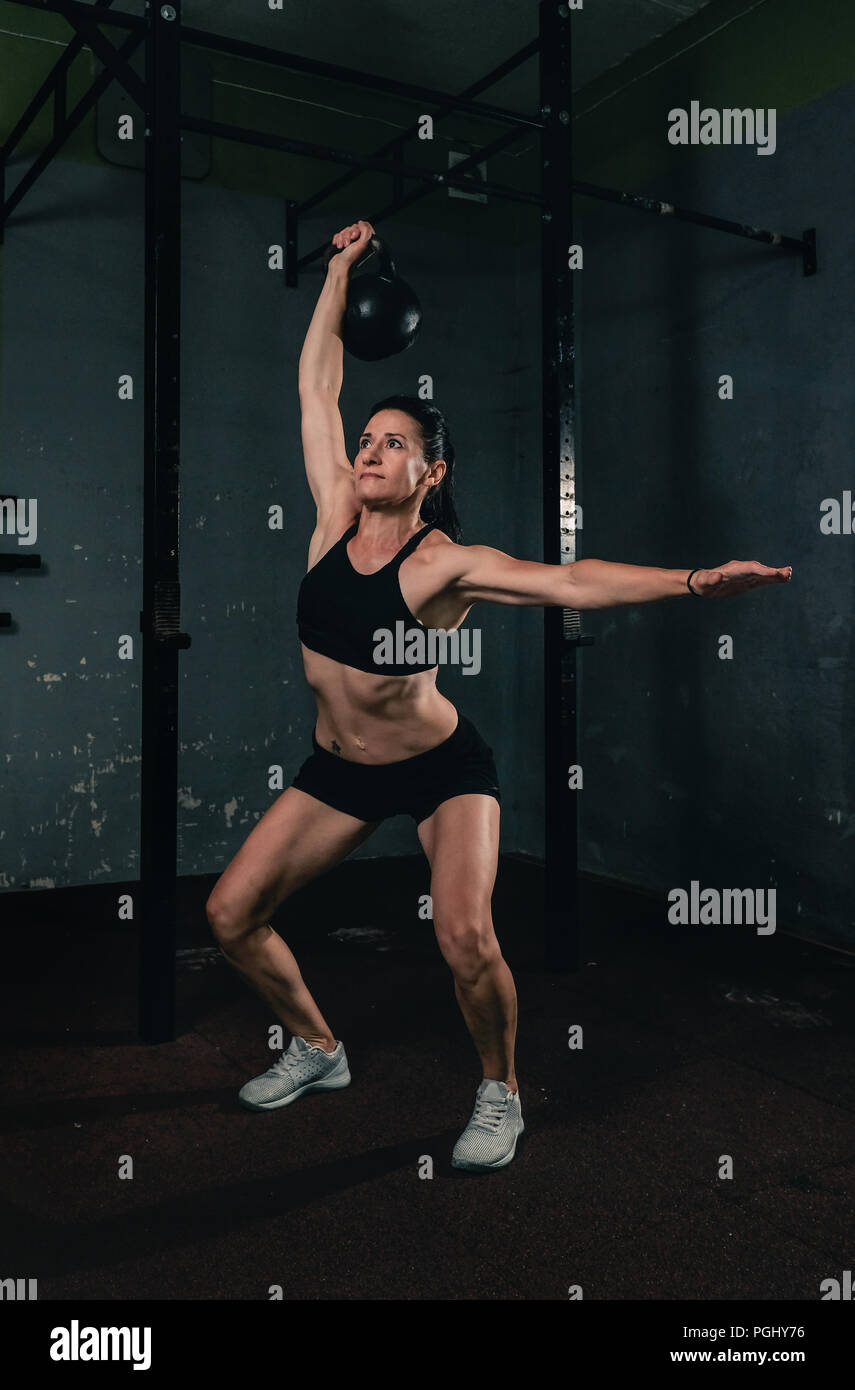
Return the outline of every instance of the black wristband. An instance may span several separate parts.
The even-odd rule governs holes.
[[[695,573],[699,572],[700,567],[698,567],[691,571],[687,579],[687,586],[690,592],[695,596],[699,597],[703,595],[701,595],[691,588],[691,579]]]

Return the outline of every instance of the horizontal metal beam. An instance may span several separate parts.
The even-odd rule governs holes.
[[[797,251],[806,258],[806,274],[815,272],[815,245],[806,234],[803,238],[797,238],[708,214],[692,211],[661,200],[602,187],[584,182],[575,181],[572,188],[575,193],[614,203],[641,211],[669,217],[764,243],[787,250]],[[813,253],[813,269],[808,268],[807,259]]]
[[[474,183],[459,172],[464,167],[464,161],[451,172],[435,173],[420,167],[376,159],[318,144],[189,116],[181,115],[181,128],[216,137],[234,140],[304,157],[345,164],[361,170],[374,171],[418,180],[433,187],[457,186],[471,191]],[[482,183],[478,181],[477,190],[508,200],[539,204],[541,195],[499,184]],[[465,162],[470,166],[484,159],[484,152],[480,151]],[[515,130],[510,133],[509,140],[517,138],[521,132]]]
[[[209,50],[244,59],[325,78],[416,101],[437,104],[447,110],[463,111],[475,116],[532,129],[541,129],[543,124],[540,115],[529,115],[488,103],[482,103],[426,87],[271,48],[181,24],[178,31],[180,40]],[[92,22],[94,6],[75,0],[12,0],[17,4],[36,10],[54,12]],[[116,11],[102,17],[105,23],[142,31],[146,22],[144,18]]]
[[[490,104],[476,102],[434,89],[408,83],[287,52],[283,52],[182,25],[180,33],[183,40],[197,46],[243,58],[321,77],[416,101],[438,104],[445,108],[530,129],[541,129],[544,123],[539,115],[531,116]]]
[[[59,13],[66,17],[73,14],[85,21],[92,21],[95,5],[80,3],[80,0],[12,0],[13,3],[35,10]],[[99,16],[98,22],[144,33],[146,22],[144,18],[118,11],[112,11]]]
[[[538,40],[534,40],[460,93],[462,98],[471,98],[488,89],[537,53],[539,48]],[[339,191],[358,177],[358,172],[349,172],[332,181],[299,205],[299,213],[303,214]],[[381,157],[394,154],[403,147],[406,142],[418,133],[420,126],[416,123],[404,130],[387,143],[375,150],[372,157]],[[429,114],[436,123],[455,112],[453,107],[437,107]]]

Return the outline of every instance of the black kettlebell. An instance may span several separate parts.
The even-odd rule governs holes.
[[[364,254],[350,270],[346,307],[342,328],[342,342],[350,354],[363,361],[376,361],[399,353],[412,345],[421,323],[421,308],[418,298],[410,285],[398,276],[389,248],[378,236],[372,236]],[[325,254],[325,268],[340,249],[330,245]],[[369,261],[374,261],[377,267],[367,274],[362,269]]]

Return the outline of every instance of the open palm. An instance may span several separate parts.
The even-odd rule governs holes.
[[[718,567],[698,570],[691,578],[691,587],[699,596],[716,598],[732,596],[764,585],[788,583],[792,574],[792,566],[786,566],[778,568],[766,566],[756,561],[732,561]]]

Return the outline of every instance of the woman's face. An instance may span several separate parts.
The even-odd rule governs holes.
[[[423,491],[429,484],[438,482],[446,469],[443,460],[428,466],[424,460],[420,427],[417,421],[403,411],[385,408],[372,416],[358,440],[357,452],[353,462],[355,491],[358,501],[365,503],[385,503],[393,505],[409,500],[422,485]]]

